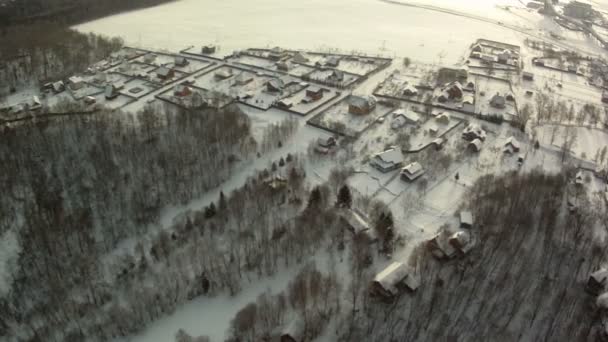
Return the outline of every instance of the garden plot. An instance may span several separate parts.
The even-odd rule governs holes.
[[[84,83],[86,84],[81,88],[77,90],[75,90],[69,89],[65,91],[69,91],[75,100],[79,100],[87,96],[95,95],[96,94],[101,93],[105,90],[101,87],[99,87]]]
[[[127,76],[120,73],[113,72],[109,72],[107,73],[106,74],[106,84],[123,84],[129,81],[131,78]]]
[[[230,59],[231,62],[238,63],[246,65],[258,67],[270,70],[276,70],[276,62],[265,58],[258,57],[247,55],[242,54],[238,56]]]
[[[124,84],[124,88],[119,92],[122,94],[128,96],[139,98],[146,95],[155,90],[159,88],[154,84],[145,80],[139,79],[133,79]]]
[[[325,104],[331,100],[337,97],[340,93],[333,89],[325,87],[326,91],[324,93],[322,98],[316,101],[311,102],[307,103],[302,102],[306,97],[306,89],[303,89],[283,99],[292,103],[293,105],[289,110],[305,115],[309,113],[315,109]]]
[[[376,63],[380,62],[374,59],[358,58],[350,58],[346,57],[342,58],[337,68],[338,70],[353,74],[359,75],[363,76],[376,70],[380,66]]]
[[[316,70],[312,67],[300,64],[290,64],[290,67],[288,71],[289,74],[297,77],[301,77],[310,73]]]
[[[515,101],[509,100],[508,95],[515,96],[511,91],[509,83],[505,81],[500,81],[485,77],[475,76],[476,93],[475,100],[475,113],[479,113],[482,115],[502,115],[506,119],[511,119],[517,112]],[[500,101],[495,101],[495,106],[490,105],[496,94],[504,99],[504,108],[498,108]]]
[[[311,123],[345,135],[353,136],[357,136],[377,121],[381,117],[388,115],[394,108],[378,102],[373,110],[368,114],[361,115],[349,113],[349,108],[348,97],[329,108],[321,114],[316,116],[310,120]]]
[[[186,58],[186,59],[188,63],[184,66],[176,66],[173,62],[172,66],[174,66],[175,70],[181,72],[189,74],[191,74],[204,69],[212,65],[212,63],[206,61],[198,60],[199,59]]]
[[[104,95],[102,94],[99,95],[95,97],[102,100],[98,102],[98,103],[102,104],[107,107],[111,109],[116,109],[121,108],[131,103],[132,102],[136,101],[136,100],[128,96],[122,95],[122,94],[113,99],[109,100],[106,100]]]
[[[334,81],[329,77],[334,73],[334,69],[326,69],[318,70],[318,69],[309,74],[310,79],[322,82],[333,83],[338,83],[347,86],[358,80],[360,76],[348,73],[343,73],[343,79],[340,81]]]

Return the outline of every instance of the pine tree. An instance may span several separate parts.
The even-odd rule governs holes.
[[[224,194],[223,191],[221,191],[219,197],[218,205],[220,213],[221,212],[225,212],[227,209],[227,202]]]
[[[347,185],[343,185],[339,190],[338,194],[337,203],[338,207],[342,207],[351,208],[352,204],[352,196],[350,190]]]
[[[285,161],[282,156],[279,161],[279,167],[283,167],[285,165]]]
[[[293,157],[289,152],[286,157],[286,162],[288,163],[292,161],[293,159]]]
[[[214,203],[212,202],[205,210],[205,217],[207,218],[211,218],[216,215],[216,208]]]
[[[277,171],[277,166],[276,162],[273,162],[271,166],[271,168],[272,172],[273,172]]]
[[[310,194],[307,206],[307,208],[316,208],[320,205],[321,199],[321,192],[318,186],[314,187]]]

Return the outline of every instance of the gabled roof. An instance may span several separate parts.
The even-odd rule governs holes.
[[[459,214],[460,221],[461,225],[465,225],[472,226],[473,224],[473,216],[471,212],[469,211],[461,211]]]
[[[374,282],[375,282],[381,285],[383,289],[394,295],[398,294],[397,284],[402,281],[407,277],[409,272],[409,268],[404,264],[400,262],[393,262],[387,267],[379,273],[374,277]]]
[[[366,219],[359,214],[355,211],[351,209],[346,209],[340,213],[342,217],[348,224],[352,227],[355,233],[363,232],[371,228]]]
[[[510,145],[517,149],[521,148],[520,147],[520,145],[519,141],[512,136],[508,138],[505,144],[506,145]]]
[[[162,66],[156,70],[156,74],[160,76],[168,76],[170,73],[171,71],[172,70],[166,67]]]
[[[376,99],[373,95],[365,95],[361,96],[357,95],[353,95],[349,97],[348,101],[349,105],[355,106],[358,107],[371,107],[375,105],[377,100]]]
[[[396,148],[392,148],[375,155],[374,158],[378,159],[386,163],[395,164],[397,164],[403,162],[403,155],[401,151]]]
[[[404,167],[402,170],[407,173],[411,175],[414,175],[422,171],[423,171],[423,169],[422,165],[418,162],[413,162]]]

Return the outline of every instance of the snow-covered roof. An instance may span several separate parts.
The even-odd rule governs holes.
[[[374,156],[374,158],[378,159],[386,163],[394,164],[401,163],[403,160],[403,155],[401,151],[396,148],[392,148],[385,151],[379,153]]]
[[[245,83],[250,81],[254,78],[252,76],[247,73],[243,72],[242,72],[236,77],[235,81],[238,83]]]
[[[472,226],[473,224],[473,216],[471,212],[469,211],[461,211],[459,214],[461,226],[463,225]]]
[[[470,148],[471,147],[474,147],[476,151],[482,150],[481,149],[482,145],[482,141],[479,139],[477,138],[475,139],[469,143]]]
[[[168,76],[171,70],[169,68],[165,67],[159,67],[156,72],[157,75],[164,76]]]
[[[605,285],[608,280],[608,270],[604,268],[601,268],[596,271],[592,273],[591,272],[590,278],[600,284],[604,284]]]
[[[308,58],[305,57],[302,53],[298,52],[293,56],[293,61],[299,63],[304,63],[308,62]]]
[[[215,75],[222,78],[227,78],[233,75],[231,69],[222,69],[215,72]]]
[[[472,94],[467,93],[463,94],[463,101],[462,99],[463,104],[468,104],[473,105],[474,103],[474,95]]]
[[[349,226],[353,228],[356,233],[362,232],[370,229],[368,221],[355,211],[351,209],[345,209],[341,214],[342,218],[349,224]]]
[[[410,94],[414,95],[418,93],[418,91],[416,87],[408,83],[406,83],[405,85],[404,83],[403,92],[405,94]]]
[[[83,79],[81,77],[77,76],[73,76],[69,78],[69,82],[73,84],[77,84],[83,82]]]
[[[520,144],[518,140],[515,137],[511,136],[507,139],[505,145],[510,145],[517,149],[520,149]]]
[[[463,135],[467,136],[471,136],[476,138],[485,139],[486,135],[486,132],[482,129],[480,125],[476,123],[471,123],[465,129],[464,128]]]
[[[375,105],[377,100],[376,99],[373,95],[352,95],[351,97],[350,95],[348,102],[350,105],[362,108],[365,107],[371,107]]]
[[[411,175],[413,175],[418,173],[422,171],[423,169],[422,165],[418,162],[413,162],[409,164],[402,169],[405,172]]]
[[[402,281],[407,277],[409,272],[409,268],[404,264],[400,262],[393,262],[387,267],[375,276],[374,281],[375,282],[381,285],[383,289],[387,291],[393,295],[396,295],[398,292],[397,284]]]
[[[416,113],[412,111],[404,111],[397,114],[397,117],[402,117],[406,119],[406,121],[414,123],[418,123],[420,120],[420,116]],[[392,113],[395,114],[397,113]]]

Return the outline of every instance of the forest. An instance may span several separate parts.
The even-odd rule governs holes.
[[[71,321],[65,311],[73,301],[79,302],[78,310],[103,302],[108,289],[103,287],[105,275],[100,261],[115,248],[119,242],[142,234],[158,221],[160,210],[166,206],[185,202],[220,184],[228,177],[234,164],[255,149],[256,142],[249,135],[250,120],[236,106],[220,111],[182,111],[175,113],[156,107],[148,107],[136,115],[110,111],[91,116],[31,122],[18,126],[3,128],[0,147],[0,181],[3,191],[0,207],[0,236],[10,231],[18,235],[21,249],[17,270],[9,296],[0,299],[0,336],[15,333],[13,324],[26,325],[44,341],[48,340],[35,324],[45,322],[62,331]]]
[[[98,18],[116,13],[158,5],[172,0],[132,0],[128,1],[114,0],[101,0],[103,1],[83,0],[74,1],[68,0],[21,0],[17,1],[1,0],[0,5],[0,30],[5,30],[9,27],[16,25],[27,24],[31,24],[37,22],[52,22],[61,24],[67,26],[88,20],[92,20]],[[6,34],[6,30],[2,33]]]

